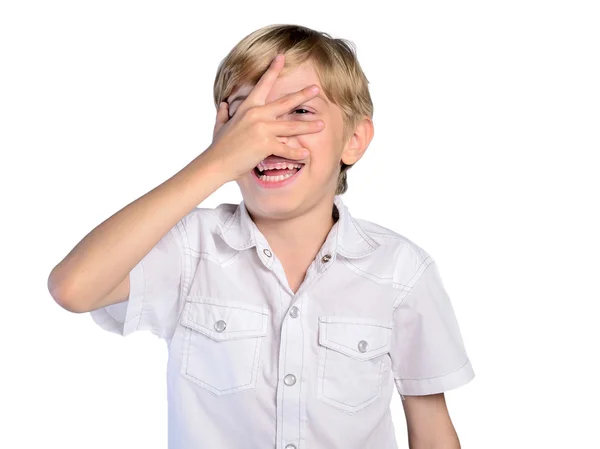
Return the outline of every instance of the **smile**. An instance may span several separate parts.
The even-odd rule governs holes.
[[[258,185],[264,188],[279,188],[284,187],[294,182],[298,178],[304,167],[304,164],[293,164],[301,167],[290,167],[292,168],[281,167],[281,169],[261,170],[257,167],[252,170],[252,176]]]

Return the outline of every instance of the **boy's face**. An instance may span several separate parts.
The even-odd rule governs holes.
[[[353,164],[362,156],[372,137],[372,122],[368,119],[358,126],[354,136],[346,142],[342,142],[343,120],[341,109],[326,98],[316,72],[311,62],[307,61],[284,76],[279,76],[265,102],[269,103],[291,93],[296,92],[310,85],[315,84],[321,87],[319,95],[299,105],[277,119],[306,121],[323,120],[326,126],[319,132],[277,139],[294,148],[305,147],[311,152],[306,159],[299,161],[305,164],[295,177],[292,182],[282,187],[266,188],[259,183],[252,171],[237,181],[246,205],[253,215],[265,218],[287,218],[307,211],[323,201],[332,201],[336,190],[341,161],[347,164]],[[246,84],[232,94],[227,100],[241,94],[248,94],[254,86]],[[234,116],[242,101],[235,101],[230,107],[230,116]]]

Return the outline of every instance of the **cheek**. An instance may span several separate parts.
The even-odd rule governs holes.
[[[299,142],[302,146],[310,149],[311,151],[318,152],[326,151],[335,147],[337,140],[340,140],[336,136],[335,130],[331,128],[331,126],[328,121],[325,121],[326,124],[324,129],[318,132],[296,136]]]
[[[317,117],[325,121],[326,127],[321,131],[316,133],[304,134],[296,137],[300,146],[310,149],[310,169],[312,173],[323,177],[327,177],[334,171],[339,170],[339,164],[341,156],[341,137],[338,132],[337,124],[329,118]]]
[[[307,141],[301,143],[303,147],[309,148],[310,152],[310,163],[308,169],[311,175],[324,181],[336,177],[339,170],[341,151],[333,142],[324,142],[312,140],[311,142]]]

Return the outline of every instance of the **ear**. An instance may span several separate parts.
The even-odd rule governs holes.
[[[355,163],[361,158],[368,147],[374,135],[374,128],[372,120],[366,116],[356,127],[353,134],[348,140],[342,153],[341,158],[342,162],[348,165],[351,165]]]

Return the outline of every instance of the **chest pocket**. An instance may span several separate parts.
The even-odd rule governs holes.
[[[203,297],[196,297],[192,300],[186,300],[180,323],[184,326],[183,354],[181,368],[181,374],[186,378],[216,395],[224,395],[254,389],[256,385],[262,345],[264,338],[267,334],[268,316],[268,308],[242,302]]]
[[[357,317],[319,317],[319,328],[318,332],[319,352],[317,396],[319,400],[351,414],[363,409],[380,398],[385,365],[384,361],[390,349],[392,329],[390,324],[369,318]]]

